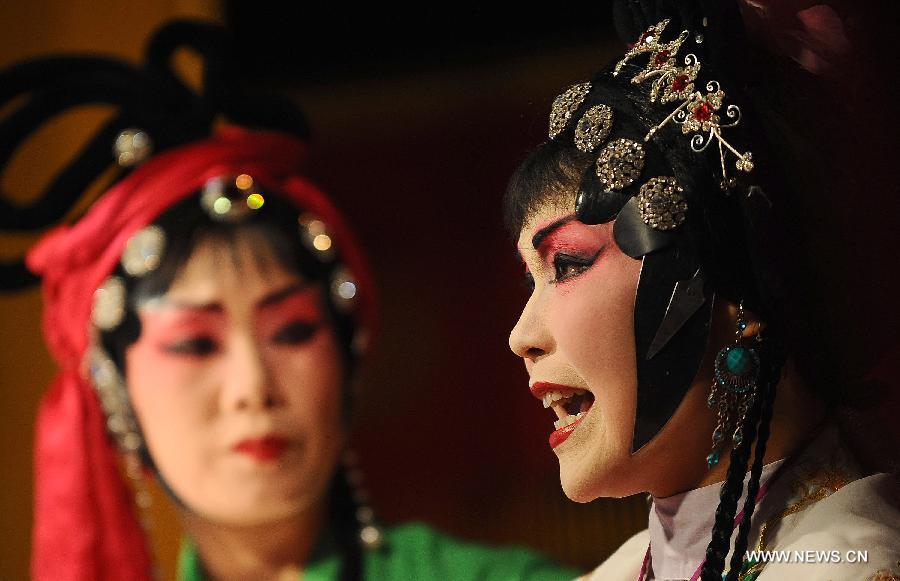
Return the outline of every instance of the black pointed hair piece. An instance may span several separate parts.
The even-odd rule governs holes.
[[[149,134],[154,143],[154,153],[209,136],[219,115],[244,126],[284,131],[308,140],[309,130],[304,115],[287,100],[257,95],[247,95],[228,86],[228,36],[221,26],[203,21],[179,20],[165,25],[150,40],[143,66],[135,66],[116,59],[93,56],[55,56],[26,61],[0,71],[0,107],[4,112],[0,125],[0,172],[6,172],[13,154],[43,125],[74,107],[97,104],[111,105],[117,108],[115,113],[81,148],[71,161],[54,176],[35,201],[25,205],[14,203],[0,190],[0,230],[19,233],[39,231],[57,223],[71,210],[91,184],[117,163],[111,152],[116,136],[126,128],[139,128]],[[193,91],[173,69],[173,55],[180,48],[193,49],[203,61],[201,93]],[[36,283],[38,279],[26,269],[22,259],[0,262],[0,290],[21,289]],[[112,181],[120,180],[129,170],[120,168]]]
[[[784,359],[784,350],[779,341],[777,325],[773,321],[767,328],[767,340],[758,348],[763,364],[757,396],[747,415],[744,442],[732,450],[727,476],[722,488],[704,564],[701,573],[702,581],[721,580],[726,567],[725,559],[731,548],[733,521],[740,499],[744,497],[745,515],[738,529],[734,545],[734,554],[726,577],[728,581],[737,579],[748,540],[760,478],[776,390]],[[627,42],[632,42],[651,26],[669,18],[672,31],[691,30],[691,50],[700,53],[703,64],[728,86],[732,94],[737,85],[732,79],[739,75],[746,52],[745,37],[737,2],[717,0],[617,0],[614,4],[614,22],[621,37]],[[759,288],[770,280],[768,270],[754,257],[754,241],[748,239],[746,268],[754,280],[733,279],[742,299],[756,294],[754,302],[759,301],[760,312],[765,312],[766,293]],[[738,195],[741,203],[723,203],[709,209],[708,217],[744,215],[742,226],[752,233],[752,215],[758,214],[757,200],[742,191]],[[751,454],[755,447],[755,455],[746,492],[743,485]],[[759,188],[754,184],[747,184],[750,192]],[[706,243],[716,243],[715,233]],[[713,264],[720,263],[722,256],[713,259]],[[727,289],[726,295],[734,295],[734,289]]]

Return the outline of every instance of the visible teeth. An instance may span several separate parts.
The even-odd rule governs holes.
[[[580,419],[584,416],[585,412],[580,412],[575,415],[569,415],[554,422],[554,428],[559,429],[568,426],[574,423]]]
[[[556,391],[549,391],[544,394],[543,399],[543,406],[545,409],[550,407],[554,401],[558,401],[566,397],[563,393]]]
[[[583,390],[575,390],[572,394],[568,395],[562,393],[558,391],[549,391],[545,393],[542,399],[544,409],[548,408],[555,402],[563,399],[567,399],[575,395],[580,395],[586,392]]]

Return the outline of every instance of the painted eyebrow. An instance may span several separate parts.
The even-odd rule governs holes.
[[[576,220],[576,214],[571,214],[558,219],[537,231],[532,239],[532,246],[536,251],[550,234],[564,225]]]
[[[256,303],[255,308],[258,309],[276,304],[297,293],[303,292],[311,286],[303,281],[290,285],[282,289],[277,290],[265,296]],[[203,303],[192,303],[177,301],[168,302],[170,301],[159,300],[168,306],[180,309],[185,309],[195,311],[215,313],[224,313],[224,308],[220,302]]]
[[[257,309],[273,305],[278,303],[286,299],[295,294],[305,291],[310,288],[310,284],[303,282],[299,282],[288,286],[283,289],[273,292],[259,300],[256,305]]]

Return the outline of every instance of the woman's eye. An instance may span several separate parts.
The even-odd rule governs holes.
[[[201,336],[179,341],[166,346],[165,350],[170,353],[177,354],[186,355],[205,356],[214,353],[218,347],[212,338]]]
[[[556,254],[553,261],[554,271],[554,282],[561,282],[577,276],[581,274],[591,267],[599,254],[588,258],[584,258],[565,254]]]
[[[319,327],[318,323],[298,321],[294,321],[284,326],[278,330],[272,338],[273,342],[291,345],[301,344],[310,340],[315,334]]]

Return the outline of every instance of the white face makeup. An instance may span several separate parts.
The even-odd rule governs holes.
[[[307,286],[298,274],[282,269],[264,244],[247,234],[239,237],[233,250],[211,242],[200,243],[165,295],[139,308],[142,329],[140,337],[126,352],[126,379],[132,403],[150,453],[162,477],[180,499],[196,514],[215,522],[244,525],[270,522],[313,509],[324,498],[345,438],[342,409],[344,373],[340,353],[317,286]]]
[[[518,247],[534,289],[509,339],[511,350],[525,361],[531,393],[553,411],[554,429],[549,441],[559,459],[561,486],[570,499],[586,503],[599,497],[619,497],[649,491],[659,498],[724,478],[724,464],[708,471],[705,458],[716,419],[705,404],[716,346],[727,344],[735,315],[723,303],[716,306],[710,345],[699,373],[672,418],[648,444],[632,453],[637,384],[634,326],[634,304],[642,262],[625,255],[614,242],[613,222],[587,226],[551,203],[534,212],[521,229]]]
[[[612,223],[589,226],[576,221],[573,216],[549,206],[532,215],[522,229],[518,244],[519,251],[535,287],[510,337],[510,349],[524,359],[532,393],[553,409],[559,427],[551,436],[551,444],[560,462],[560,477],[564,491],[573,500],[588,501],[601,496],[619,496],[630,493],[629,482],[634,469],[631,451],[636,395],[636,369],[634,348],[633,309],[641,262],[621,253],[612,236]]]

